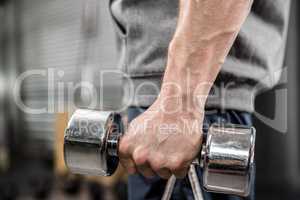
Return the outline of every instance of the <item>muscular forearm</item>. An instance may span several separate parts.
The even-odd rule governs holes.
[[[163,81],[161,96],[165,97],[176,94],[179,95],[183,103],[187,103],[192,110],[197,106],[203,106],[210,89],[232,45],[238,33],[250,10],[252,4],[252,0],[180,0],[180,12],[176,31],[169,48],[168,57],[168,61]]]

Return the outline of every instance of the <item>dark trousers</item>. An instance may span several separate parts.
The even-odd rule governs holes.
[[[135,175],[130,175],[128,179],[128,194],[129,200],[141,200],[145,199],[150,200],[160,200],[165,189],[166,181],[158,177],[148,178],[143,177],[142,175],[137,174]],[[211,124],[216,123],[227,123],[247,125],[252,125],[252,121],[251,114],[246,112],[242,112],[230,110],[224,111],[215,110],[211,110],[206,112],[204,121],[203,126],[203,132],[205,132]],[[186,178],[181,180],[177,179],[175,186],[172,196],[171,200],[192,200],[194,199],[191,187],[188,178]],[[211,193],[207,192],[202,189],[204,198],[204,200],[240,200],[244,199],[249,200],[255,200],[254,185],[255,178],[253,178],[252,186],[252,190],[249,197],[245,198],[229,195]],[[130,107],[128,110],[128,117],[129,121],[130,121],[142,113],[147,109],[145,108]],[[197,171],[200,182],[202,181],[201,179],[202,171],[199,167]]]

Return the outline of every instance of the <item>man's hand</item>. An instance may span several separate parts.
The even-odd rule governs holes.
[[[144,113],[131,122],[130,126],[127,132],[122,138],[120,142],[119,151],[120,160],[123,166],[131,173],[139,172],[146,177],[151,177],[157,174],[161,177],[167,179],[173,174],[179,178],[185,177],[189,166],[200,150],[202,142],[202,115],[191,110],[183,110],[181,98],[175,98],[171,100],[161,97]]]

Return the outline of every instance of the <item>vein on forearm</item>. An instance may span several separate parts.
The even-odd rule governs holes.
[[[186,78],[185,74],[190,73],[189,76],[191,84],[187,87],[192,91],[196,88],[195,84],[198,84],[202,82],[208,82],[213,83],[222,66],[227,56],[242,25],[250,11],[252,0],[180,0],[180,10],[177,28],[169,48],[168,62],[163,82],[176,82],[177,84],[186,86]],[[208,94],[209,90],[209,86],[202,92]]]

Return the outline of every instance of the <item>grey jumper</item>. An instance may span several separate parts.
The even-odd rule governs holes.
[[[214,108],[231,109],[252,112],[254,109],[254,100],[257,93],[263,90],[272,88],[278,82],[283,64],[288,26],[290,0],[254,0],[252,11],[242,28],[236,41],[231,51],[220,72],[206,104],[206,108]],[[151,105],[157,96],[160,86],[166,64],[168,46],[176,27],[177,16],[178,12],[178,0],[111,0],[110,5],[111,13],[116,26],[120,44],[119,48],[120,52],[120,64],[127,78],[124,79],[124,86],[129,92],[129,88],[133,86],[137,90],[135,94],[131,93],[126,93],[125,103],[131,106],[147,106]],[[129,76],[131,81],[127,80]]]

